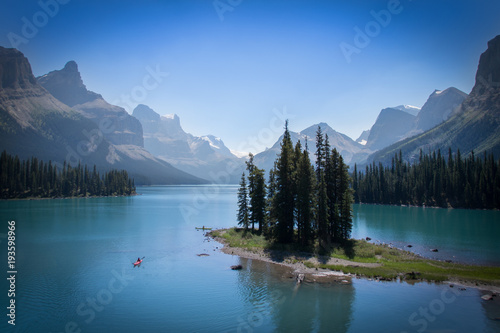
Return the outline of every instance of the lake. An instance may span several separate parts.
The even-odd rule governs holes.
[[[481,292],[476,289],[459,290],[442,284],[369,281],[365,279],[353,279],[350,285],[334,285],[304,284],[296,287],[294,281],[283,276],[281,270],[270,264],[223,254],[218,251],[221,245],[206,238],[203,231],[197,231],[195,227],[207,226],[218,228],[235,226],[238,186],[215,186],[174,186],[138,187],[140,195],[132,197],[14,201],[0,201],[0,256],[5,277],[0,284],[2,314],[0,324],[0,332],[310,332],[500,332],[500,308],[497,301],[487,302],[480,299]],[[426,256],[465,262],[500,265],[500,250],[495,239],[499,233],[500,212],[378,206],[374,205],[354,205],[353,237],[388,243],[401,247],[412,244],[411,250]],[[16,251],[15,297],[8,297],[7,236],[8,221],[15,221]],[[15,299],[15,326],[8,324],[7,307],[11,299]],[[131,264],[139,257],[145,257],[143,263],[136,268]],[[244,270],[232,271],[229,266],[242,263]],[[439,253],[430,252],[430,248],[439,248]],[[200,252],[211,255],[199,257]]]

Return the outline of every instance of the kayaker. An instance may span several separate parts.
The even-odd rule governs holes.
[[[140,257],[138,257],[137,262],[139,262],[141,260]]]

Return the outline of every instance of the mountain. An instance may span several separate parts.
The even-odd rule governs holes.
[[[375,123],[368,132],[368,135],[364,132],[366,139],[361,137],[356,141],[361,143],[374,152],[389,146],[404,139],[421,133],[439,124],[448,118],[452,113],[463,101],[467,96],[467,94],[455,88],[452,87],[442,91],[435,90],[429,97],[422,109],[409,105],[402,105],[383,109],[377,118]],[[364,163],[363,158],[356,156],[357,162]]]
[[[414,116],[417,116],[419,113],[421,109],[417,107],[409,105],[401,105],[394,107],[394,108],[405,112]]]
[[[439,149],[446,156],[450,147],[454,153],[458,148],[464,156],[473,150],[476,155],[485,152],[493,153],[496,157],[500,156],[500,35],[488,42],[488,48],[480,57],[475,79],[475,84],[471,92],[457,109],[453,111],[447,120],[417,136],[406,139],[371,155],[369,161],[380,161],[384,163],[389,163],[394,154],[401,150],[406,160],[413,160],[417,158],[421,148],[426,152]]]
[[[95,164],[101,171],[112,169],[126,169],[138,184],[163,184],[200,183],[202,180],[176,169],[164,161],[155,158],[141,147],[132,145],[112,145],[104,135],[114,125],[108,123],[101,127],[78,111],[71,108],[57,99],[38,83],[33,74],[28,60],[17,50],[0,47],[0,149],[24,159],[35,156],[46,161],[50,160],[60,167],[66,162],[76,166],[80,161],[91,166]]]
[[[416,117],[409,113],[398,108],[385,108],[380,113],[376,120],[375,124],[371,127],[369,136],[367,140],[366,147],[374,151],[381,149],[406,137],[406,136],[413,128]]]
[[[467,98],[467,94],[453,87],[452,87],[442,91],[436,90],[431,94],[419,113],[415,121],[414,132],[413,134],[421,133],[428,130],[446,120],[447,120],[454,110]]]
[[[370,131],[371,130],[364,130],[361,134],[356,140],[356,142],[364,146],[365,145],[366,145],[368,137],[369,137]]]
[[[328,135],[329,142],[332,149],[336,148],[343,157],[346,163],[350,164],[355,155],[370,152],[362,145],[354,141],[346,135],[333,130],[327,123],[319,123],[309,127],[300,132],[296,132],[290,131],[291,138],[294,145],[300,140],[303,148],[306,141],[307,143],[312,163],[315,163],[316,158],[314,154],[316,149],[316,132],[319,126],[320,126],[324,135]],[[254,164],[268,172],[273,166],[278,154],[280,153],[281,147],[280,147],[283,136],[281,136],[275,144],[270,148],[262,152],[255,155],[254,160]]]
[[[226,147],[221,139],[211,135],[198,137],[185,132],[182,128],[180,123],[180,119],[177,115],[173,114],[161,116],[146,105],[139,104],[133,111],[133,116],[139,120],[143,126],[144,136],[144,144],[146,149],[159,158],[186,172],[215,183],[238,183],[245,166],[244,161],[232,154],[230,150]]]
[[[37,78],[38,82],[55,97],[60,101],[77,111],[101,127],[103,123],[112,124],[112,130],[104,132],[105,138],[113,144],[118,145],[133,145],[144,147],[143,138],[142,127],[139,121],[127,113],[125,109],[107,103],[100,94],[87,90],[82,80],[77,64],[73,61],[69,61],[63,69],[54,71]]]

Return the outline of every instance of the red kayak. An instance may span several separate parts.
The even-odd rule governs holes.
[[[140,264],[143,260],[144,259],[141,259],[139,260],[132,264],[135,266]]]

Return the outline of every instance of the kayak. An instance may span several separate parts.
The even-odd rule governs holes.
[[[141,259],[139,260],[132,264],[135,266],[140,264],[143,260],[144,259]]]
[[[212,230],[212,228],[204,227],[195,227],[195,229],[204,230]]]

